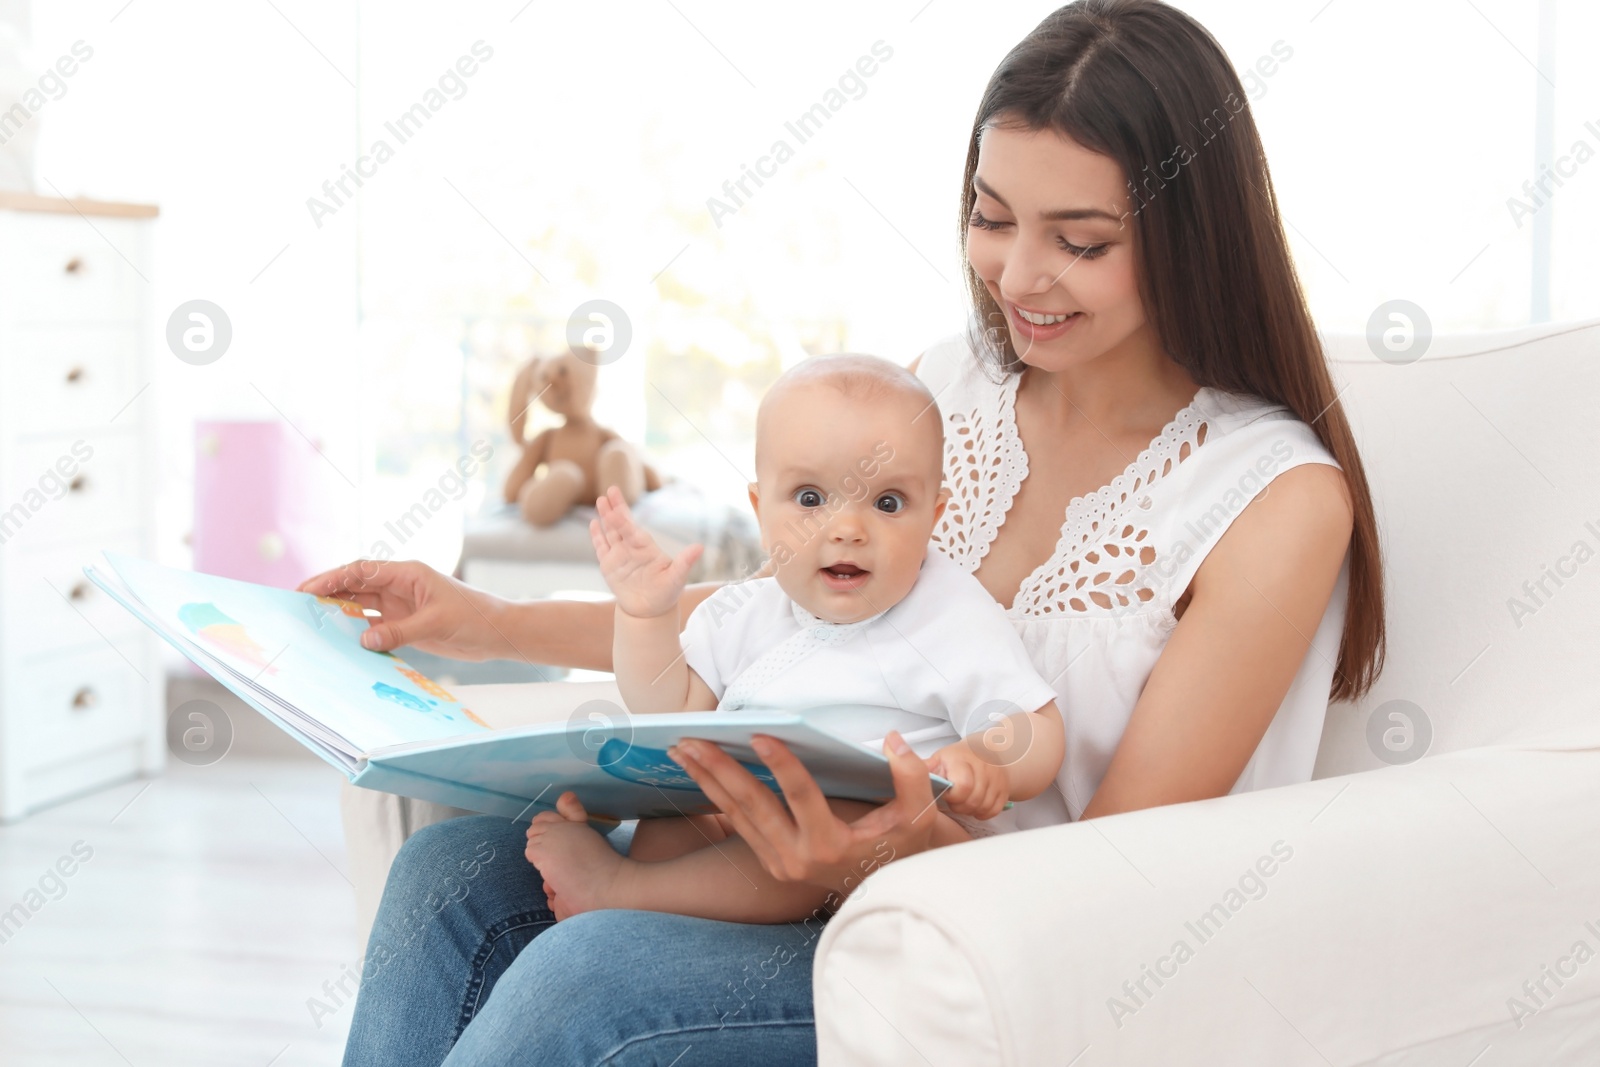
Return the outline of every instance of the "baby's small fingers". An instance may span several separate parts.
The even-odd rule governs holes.
[[[614,486],[609,491],[611,498],[611,502],[621,520],[630,526],[635,524],[631,510],[618,488]]]
[[[944,777],[951,781],[951,788],[943,795],[952,804],[969,802],[974,785],[974,778],[970,767],[963,763],[947,763]]]
[[[672,562],[671,567],[673,572],[678,579],[685,580],[691,569],[704,553],[704,545],[700,543],[693,543],[685,548]]]
[[[995,818],[1003,809],[1004,801],[1002,797],[992,794],[984,797],[981,803],[976,805],[976,817],[985,820]]]
[[[961,800],[952,802],[947,805],[952,813],[977,818],[983,818],[980,807],[973,798],[965,798]]]
[[[602,528],[609,548],[613,548],[622,544],[624,540],[624,531],[619,525],[614,513],[608,517],[602,519]]]

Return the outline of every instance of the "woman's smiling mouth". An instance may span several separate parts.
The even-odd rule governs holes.
[[[1020,335],[1033,342],[1045,342],[1053,340],[1063,335],[1083,319],[1084,312],[1047,312],[1024,308],[1013,303],[1007,302],[1012,322]]]

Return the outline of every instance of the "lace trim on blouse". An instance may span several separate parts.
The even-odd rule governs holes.
[[[932,535],[933,542],[970,574],[986,554],[1028,471],[1027,458],[1015,427],[1014,399],[1020,375],[1008,375],[992,395],[996,402],[984,408],[941,404],[945,425],[945,475],[953,493]]]
[[[1202,410],[1212,390],[1202,387],[1122,473],[1102,488],[1069,501],[1055,550],[1021,584],[1007,614],[1014,617],[1065,617],[1124,613],[1156,599],[1159,577],[1154,567],[1160,557],[1143,514],[1153,506],[1148,490],[1205,443],[1209,425]],[[1016,428],[1015,401],[1020,375],[1012,374],[994,390],[966,391],[951,399],[944,416],[946,425],[945,470],[953,494],[932,536],[936,545],[970,574],[988,552],[1027,474],[1028,458]],[[1155,606],[1170,610],[1169,597]]]

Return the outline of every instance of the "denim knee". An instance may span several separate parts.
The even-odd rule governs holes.
[[[441,879],[463,872],[471,872],[485,854],[485,842],[491,842],[489,848],[496,851],[509,848],[519,855],[523,838],[520,828],[501,817],[488,815],[457,817],[428,825],[413,833],[403,844],[389,870],[380,912],[418,902],[439,891]]]
[[[446,1063],[479,1067],[510,1067],[527,1063],[573,1065],[669,1063],[682,1058],[689,1048],[697,1065],[814,1063],[816,1055],[811,996],[811,945],[790,925],[729,924],[663,913],[603,909],[577,915],[548,928],[517,957]],[[751,976],[754,985],[734,987],[743,976]]]
[[[478,814],[453,818],[429,824],[411,834],[404,843],[394,862],[398,868],[403,861],[411,863],[448,862],[456,855],[471,851],[471,840],[491,836],[503,836],[510,821],[498,816]]]

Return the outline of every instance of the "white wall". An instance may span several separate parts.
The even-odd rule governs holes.
[[[641,339],[708,338],[734,364],[756,336],[791,359],[840,322],[839,345],[906,360],[961,320],[956,208],[967,127],[992,67],[1053,5],[1023,2],[761,5],[718,0],[576,5],[542,3],[360,4],[355,0],[212,4],[191,0],[98,0],[36,6],[35,52],[48,61],[82,38],[96,53],[42,116],[41,171],[65,193],[159,202],[163,211],[151,298],[159,312],[198,296],[221,303],[235,323],[234,352],[205,369],[161,359],[152,398],[164,425],[163,555],[181,554],[193,417],[277,415],[326,442],[330,479],[367,486],[349,498],[348,554],[367,550],[387,516],[433,481],[460,444],[460,321],[483,312],[559,324],[579,300],[601,294],[635,309]],[[1282,41],[1293,50],[1254,103],[1301,268],[1322,328],[1360,331],[1375,306],[1398,296],[1423,304],[1438,331],[1520,324],[1528,318],[1532,225],[1517,226],[1506,204],[1536,172],[1533,157],[1537,3],[1396,4],[1389,0],[1199,0],[1187,4],[1243,67]],[[1557,319],[1600,315],[1600,160],[1582,165],[1542,210],[1554,222],[1552,313]],[[705,204],[880,39],[894,54],[838,116],[719,228]],[[373,139],[479,39],[495,56],[338,212],[316,227],[305,201],[371,147]],[[1581,139],[1600,150],[1599,15],[1592,4],[1561,0],[1554,67],[1557,156]],[[647,404],[659,405],[639,359],[606,370],[601,417],[637,435]],[[721,480],[736,499],[741,478],[716,453],[743,454],[740,423],[725,420],[694,428],[712,441],[684,472]],[[672,287],[738,295],[735,303],[686,317]],[[418,552],[447,565],[458,507]],[[378,463],[428,440],[416,463],[379,476]]]

